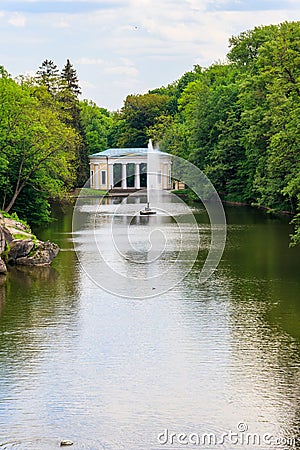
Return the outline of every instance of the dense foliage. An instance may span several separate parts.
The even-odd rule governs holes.
[[[293,243],[300,242],[300,22],[286,22],[279,25],[258,27],[230,39],[230,49],[226,63],[215,64],[205,69],[195,67],[193,71],[187,73],[178,81],[169,86],[158,89],[143,96],[135,96],[135,109],[127,107],[132,103],[133,97],[128,97],[119,117],[123,122],[117,142],[128,141],[128,135],[134,138],[137,134],[135,130],[142,130],[143,142],[150,136],[156,140],[162,149],[188,159],[202,169],[209,177],[225,200],[265,206],[272,211],[287,211],[294,215],[295,234],[292,239]],[[161,99],[159,104],[164,106],[157,109],[157,114],[153,117],[153,107],[148,101],[149,95],[159,95]],[[132,120],[135,113],[141,118],[146,117],[143,123],[137,123]],[[146,108],[152,120],[148,120],[147,113],[140,114],[141,107]]]
[[[3,67],[0,67],[0,208],[6,212],[14,211],[32,223],[40,223],[50,219],[49,199],[62,199],[70,190],[85,183],[88,178],[88,154],[106,149],[107,137],[111,119],[109,112],[90,102],[80,102],[78,98],[80,91],[76,72],[68,59],[61,74],[52,60],[44,60],[35,77],[29,78],[20,77],[17,81],[12,79]]]
[[[62,195],[74,181],[74,156],[77,138],[76,133],[60,119],[58,109],[51,107],[48,91],[42,87],[34,86],[28,81],[18,85],[2,68],[2,75],[0,79],[0,144],[1,148],[0,167],[0,197],[2,209],[8,212],[13,209],[19,213],[21,217],[42,220],[46,220],[49,215],[48,198]]]

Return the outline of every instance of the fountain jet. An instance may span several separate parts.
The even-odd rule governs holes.
[[[150,139],[148,144],[147,161],[147,203],[144,209],[140,211],[140,215],[152,215],[156,214],[156,211],[150,208],[150,203],[154,198],[158,191],[157,181],[159,164],[159,155],[157,151],[153,147],[152,140]]]

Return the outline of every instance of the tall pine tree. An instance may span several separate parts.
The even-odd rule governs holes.
[[[52,94],[52,95],[56,94],[59,88],[59,80],[60,78],[59,71],[55,63],[51,60],[46,59],[43,62],[36,74],[38,74],[36,78],[39,84],[42,85],[46,86],[48,92]]]
[[[72,65],[69,59],[67,59],[67,61],[61,73],[61,77],[67,88],[70,92],[71,93],[76,97],[81,94],[81,89],[80,89],[76,71]]]
[[[76,170],[77,174],[77,186],[82,187],[87,180],[89,167],[87,154],[88,154],[86,142],[84,133],[80,123],[80,103],[78,97],[81,93],[81,91],[76,71],[68,58],[67,61],[61,72],[61,79],[60,100],[63,106],[66,122],[75,129],[81,138],[77,148],[77,166]]]

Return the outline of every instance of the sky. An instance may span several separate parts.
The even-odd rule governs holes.
[[[81,98],[92,100],[102,107],[112,110],[120,110],[127,95],[143,93],[160,86],[165,86],[180,78],[187,71],[192,70],[195,63],[205,68],[217,61],[225,62],[230,37],[260,25],[278,24],[284,21],[300,20],[300,0],[117,0],[25,0],[21,1],[7,0],[0,0],[0,63],[14,77],[23,74],[34,75],[43,61],[49,59],[55,62],[60,70],[69,58],[77,72],[82,92]]]

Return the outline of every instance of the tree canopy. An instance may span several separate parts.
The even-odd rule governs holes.
[[[295,234],[292,243],[300,242],[300,185],[299,181],[300,163],[300,22],[285,22],[279,25],[261,26],[232,37],[229,43],[230,49],[225,63],[216,63],[205,69],[195,66],[193,71],[186,73],[177,81],[166,87],[158,88],[145,95],[127,97],[121,113],[117,142],[128,143],[145,143],[147,137],[152,137],[164,150],[186,158],[201,168],[209,177],[225,200],[265,206],[271,211],[287,211],[294,216]],[[149,95],[159,95],[163,100],[154,107],[150,106]]]
[[[0,82],[0,143],[1,149],[0,172],[0,192],[2,209],[9,212],[12,208],[21,213],[26,211],[30,216],[30,208],[33,214],[40,215],[42,219],[46,219],[49,213],[47,197],[60,197],[74,181],[74,152],[77,137],[75,131],[60,121],[58,112],[47,107],[33,94],[33,88],[25,84],[19,85],[9,77],[1,77]]]
[[[0,192],[1,208],[8,212],[12,210],[33,223],[37,223],[49,220],[50,214],[49,199],[62,198],[73,188],[84,184],[89,177],[88,154],[105,149],[107,145],[108,130],[112,122],[111,114],[107,111],[97,107],[94,103],[85,101],[81,102],[78,98],[80,91],[76,72],[68,59],[61,73],[52,60],[45,60],[38,69],[35,77],[29,78],[20,77],[18,81],[11,78],[4,68],[0,67]]]

